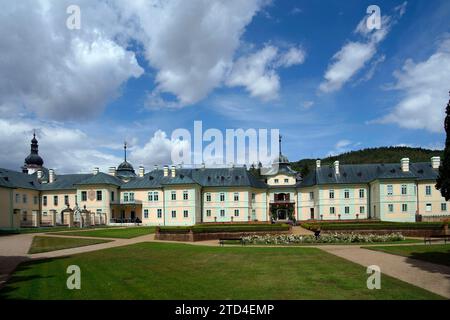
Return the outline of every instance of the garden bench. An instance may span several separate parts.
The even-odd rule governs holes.
[[[241,245],[244,245],[243,239],[241,238],[223,238],[219,239],[219,244],[222,246],[224,246],[226,240],[239,241],[240,241]]]
[[[450,235],[430,235],[432,236],[428,236],[424,237],[424,244],[426,244],[428,242],[430,245],[432,241],[435,241],[444,240],[444,242],[446,245],[448,240],[450,243]]]

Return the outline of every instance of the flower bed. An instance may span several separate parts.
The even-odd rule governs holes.
[[[321,235],[317,240],[315,236],[311,235],[304,236],[300,235],[256,235],[243,237],[243,242],[246,244],[269,244],[282,245],[297,244],[330,243],[330,244],[337,243],[377,243],[401,241],[405,240],[405,237],[399,233],[393,233],[385,235],[348,233],[335,233],[331,234],[327,234]]]

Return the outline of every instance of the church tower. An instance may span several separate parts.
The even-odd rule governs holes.
[[[33,138],[31,141],[31,148],[30,153],[25,159],[24,165],[22,168],[22,172],[25,173],[32,174],[39,170],[40,169],[42,169],[44,161],[43,160],[39,155],[38,152],[38,141],[36,137],[35,133],[33,133]]]

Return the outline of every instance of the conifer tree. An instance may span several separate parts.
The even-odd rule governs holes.
[[[450,99],[446,108],[446,117],[444,122],[444,126],[446,133],[446,139],[444,153],[441,165],[439,169],[439,175],[437,179],[436,189],[440,190],[442,196],[448,201],[450,200]]]

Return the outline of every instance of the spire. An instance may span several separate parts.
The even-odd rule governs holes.
[[[279,135],[279,155],[281,158],[282,152],[282,135]]]
[[[127,143],[125,140],[124,145],[124,160],[126,163],[127,159]]]

